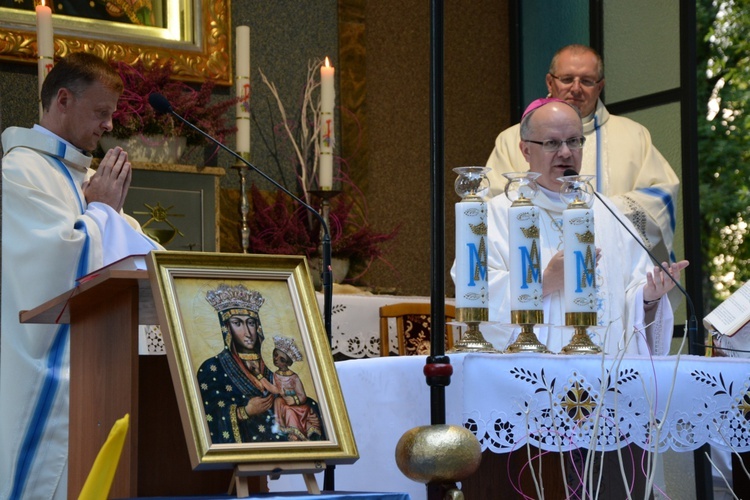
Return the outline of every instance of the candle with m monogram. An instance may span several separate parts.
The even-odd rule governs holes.
[[[461,201],[455,205],[456,229],[456,277],[455,281],[456,291],[456,308],[487,308],[487,251],[486,246],[487,220],[487,211],[486,202],[479,200]]]
[[[594,315],[584,324],[589,325],[596,324],[597,295],[596,286],[596,254],[594,230],[594,218],[593,211],[584,202],[574,202],[563,213],[564,269],[564,293],[566,317],[572,314]],[[581,324],[578,322],[570,324]]]
[[[543,297],[539,220],[539,210],[529,199],[521,198],[513,202],[509,210],[509,236],[510,248],[509,263],[511,309],[513,311],[541,310]]]

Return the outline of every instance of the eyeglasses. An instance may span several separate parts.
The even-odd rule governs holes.
[[[595,86],[603,80],[603,77],[598,80],[596,80],[589,78],[583,78],[579,77],[567,76],[559,77],[549,72],[549,75],[559,81],[562,85],[566,86],[570,86],[574,83],[577,78],[581,86],[590,88]]]
[[[564,143],[571,150],[575,150],[583,148],[585,141],[585,137],[574,137],[564,140],[547,140],[543,141],[525,140],[522,141],[541,145],[544,152],[558,152]]]

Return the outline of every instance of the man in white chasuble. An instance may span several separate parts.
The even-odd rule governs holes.
[[[19,323],[19,311],[31,309],[73,288],[76,280],[101,267],[132,254],[143,254],[162,247],[145,236],[135,220],[124,215],[121,210],[130,185],[131,169],[127,154],[119,148],[108,151],[96,171],[91,169],[91,151],[95,149],[101,136],[112,129],[112,116],[123,88],[119,75],[104,61],[92,54],[74,53],[57,63],[44,81],[41,95],[43,114],[40,123],[32,128],[9,127],[2,134],[2,318],[0,354],[0,498],[27,498],[62,499],[67,497],[69,366],[69,325],[36,325]]]
[[[608,354],[622,353],[663,355],[668,353],[673,329],[672,310],[666,293],[675,285],[658,267],[652,266],[646,253],[598,199],[594,199],[595,239],[598,254],[595,275],[597,290],[597,327],[590,329],[592,340]],[[567,206],[560,197],[561,178],[568,168],[580,173],[583,145],[585,140],[579,111],[567,102],[553,98],[535,100],[527,109],[521,123],[521,138],[518,146],[531,171],[539,173],[540,192],[533,201],[540,209],[539,214],[544,321],[548,326],[538,328],[537,338],[553,352],[559,352],[570,340],[571,330],[559,327],[565,325],[562,214]],[[510,294],[509,267],[520,263],[510,263],[508,241],[508,210],[511,203],[505,195],[497,195],[490,201],[488,230],[489,318],[495,325],[483,325],[482,333],[497,349],[505,349],[512,340],[514,327],[510,327]],[[683,260],[667,267],[676,280],[689,262]],[[633,228],[620,212],[618,217]]]

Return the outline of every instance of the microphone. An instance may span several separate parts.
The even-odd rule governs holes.
[[[330,348],[332,346],[331,329],[332,305],[332,295],[331,244],[331,239],[328,225],[320,213],[286,188],[254,165],[216,139],[175,112],[166,97],[158,93],[151,93],[148,99],[150,104],[157,114],[170,114],[199,133],[243,163],[252,170],[256,172],[309,211],[317,217],[324,231],[322,240],[323,268],[321,273],[324,296],[324,324]]]
[[[642,241],[619,217],[594,188],[593,192],[596,197],[613,216],[618,222],[633,238],[643,249],[653,261],[674,284],[685,297],[690,312],[688,322],[689,353],[694,354],[703,355],[697,351],[697,347],[705,347],[697,341],[697,320],[693,303],[689,295],[679,282],[674,278],[646,246]],[[564,171],[563,176],[577,176],[580,174],[573,169],[569,168]]]

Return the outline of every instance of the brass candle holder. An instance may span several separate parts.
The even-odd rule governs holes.
[[[593,343],[588,332],[588,327],[597,326],[597,316],[596,312],[577,312],[573,313],[566,313],[565,317],[566,325],[574,327],[574,333],[569,343],[561,350],[561,354],[598,354],[602,352],[601,348]]]
[[[543,324],[544,319],[543,310],[515,310],[511,312],[511,322],[521,327],[521,331],[515,341],[505,349],[506,353],[530,352],[543,353],[551,353],[546,345],[540,342],[533,331],[534,325]]]
[[[240,217],[238,232],[242,253],[249,254],[249,246],[250,232],[248,214],[249,216],[249,200],[247,194],[247,176],[249,169],[248,165],[238,161],[231,167],[237,170],[240,181],[240,187],[239,191],[240,197],[238,206]],[[249,160],[249,153],[244,152],[240,154],[245,160]]]
[[[479,328],[480,324],[488,321],[488,308],[458,308],[456,311],[456,322],[466,325],[467,329],[462,334],[460,340],[454,342],[453,347],[450,352],[500,352],[489,342],[485,340]]]
[[[588,332],[588,327],[597,326],[595,268],[595,243],[594,220],[591,208],[594,196],[593,188],[590,183],[594,176],[586,175],[572,175],[558,178],[563,183],[560,190],[561,198],[569,204],[563,215],[563,233],[565,248],[565,298],[566,304],[565,325],[575,329],[570,343],[561,349],[561,354],[597,354],[602,352],[600,347],[593,343]]]
[[[467,329],[454,344],[451,352],[498,352],[491,343],[485,340],[479,328],[480,323],[488,321],[487,244],[487,212],[486,201],[490,186],[486,174],[491,169],[481,166],[465,166],[452,169],[457,175],[454,185],[455,191],[461,199],[455,206],[456,226],[456,322],[466,325]]]
[[[534,325],[544,324],[544,314],[541,308],[542,298],[542,270],[540,266],[539,223],[538,212],[532,202],[539,190],[535,179],[541,174],[532,172],[519,173],[512,172],[503,174],[508,180],[505,189],[505,194],[512,203],[509,212],[509,232],[511,289],[511,323],[521,326],[521,331],[517,339],[506,349],[505,353],[529,352],[546,353],[550,352],[544,344],[539,341],[533,330]],[[526,254],[530,258],[526,259],[517,250]],[[525,307],[530,303],[535,307]],[[520,265],[524,261],[524,268]],[[519,283],[523,284],[517,289]]]

